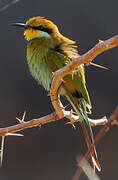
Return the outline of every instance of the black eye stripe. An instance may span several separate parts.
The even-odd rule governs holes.
[[[32,29],[39,30],[46,32],[49,34],[53,33],[52,32],[52,30],[48,28],[46,28],[42,26],[35,26],[31,27]]]

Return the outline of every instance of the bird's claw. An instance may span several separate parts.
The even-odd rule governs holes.
[[[65,124],[71,124],[74,129],[76,130],[76,127],[74,123],[78,121],[75,120],[70,118],[70,121]],[[75,112],[71,109],[70,112],[70,116]]]
[[[76,130],[76,127],[74,123],[76,122],[71,120],[65,124],[71,124],[74,129]]]

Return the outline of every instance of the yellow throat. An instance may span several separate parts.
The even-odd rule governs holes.
[[[33,29],[26,29],[24,32],[25,39],[28,41],[30,41],[32,39],[43,35],[43,33],[37,30],[37,31]]]

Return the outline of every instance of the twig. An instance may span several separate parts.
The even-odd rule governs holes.
[[[55,121],[59,119],[57,115],[55,114],[57,113],[53,113],[51,114],[50,114],[41,118],[36,119],[32,119],[32,120],[26,122],[20,123],[16,125],[11,126],[3,128],[0,128],[0,136],[5,136],[9,133],[11,133],[23,130],[24,129],[30,128],[38,126],[42,126],[40,125],[45,124],[49,122]]]
[[[23,123],[21,119],[20,122],[20,123],[16,125],[11,126],[2,128],[0,128],[0,136],[3,136],[12,135],[12,133],[20,131],[24,129],[30,128],[38,126],[41,126],[48,123],[55,121],[60,120],[60,119],[56,113],[54,113],[56,112],[52,113],[46,116],[39,118],[30,120],[26,122],[26,121],[24,122],[23,120]],[[90,119],[90,122],[92,126],[94,126],[106,124],[107,120],[108,119],[103,119],[105,118],[96,120]],[[70,111],[65,111],[66,117],[71,118],[72,120],[77,122],[78,116],[74,115],[70,115]],[[19,122],[19,118],[15,118],[18,119]],[[14,134],[15,136],[18,134]],[[20,136],[19,133],[18,136]],[[98,124],[97,122],[98,120]]]
[[[83,170],[84,165],[85,165],[89,158],[92,150],[93,150],[94,146],[96,146],[98,143],[108,131],[111,125],[117,124],[116,119],[117,121],[118,115],[118,105],[115,110],[111,116],[109,120],[106,124],[100,131],[96,137],[94,142],[89,149],[79,164],[80,167],[77,169],[72,180],[78,180],[79,176],[80,178],[81,173]]]

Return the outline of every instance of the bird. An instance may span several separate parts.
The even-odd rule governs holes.
[[[79,56],[77,49],[76,42],[62,35],[59,31],[58,27],[50,20],[40,16],[36,16],[38,17],[33,17],[26,21],[26,23],[13,23],[13,25],[24,29],[24,36],[27,41],[27,61],[29,69],[31,74],[38,83],[44,87],[46,91],[50,92],[51,85],[53,78],[53,72],[54,72],[62,68],[68,64],[73,61],[73,59]],[[91,109],[92,107],[90,99],[86,85],[84,65],[80,65],[74,70],[73,75],[69,74],[64,77],[62,83],[61,83],[58,91],[59,95],[64,96],[67,100],[72,106],[74,110],[77,114],[79,118],[83,131],[88,148],[94,143],[94,139],[92,129],[88,119],[88,115],[87,114],[91,113]],[[99,163],[95,146],[94,146],[92,151],[90,155],[92,164],[94,169],[96,168],[99,171],[101,171],[101,167]]]

